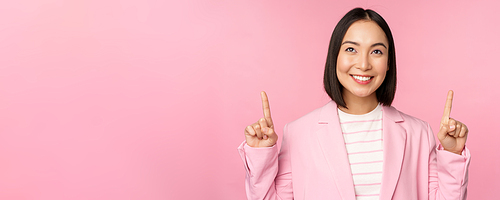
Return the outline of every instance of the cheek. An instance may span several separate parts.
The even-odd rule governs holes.
[[[337,72],[347,72],[349,70],[350,62],[345,56],[343,56],[340,54],[337,59]]]
[[[387,72],[388,67],[383,67],[379,68],[379,69],[377,73],[380,78],[378,81],[379,83],[377,84],[382,84],[385,80],[387,76],[387,74],[388,70]]]
[[[388,63],[387,59],[380,59],[382,60],[378,60],[372,64],[375,66],[373,66],[379,75],[384,75],[384,77],[389,68],[388,67]]]

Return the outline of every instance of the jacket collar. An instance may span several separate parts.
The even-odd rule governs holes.
[[[321,111],[319,120],[319,124],[324,123],[324,124],[333,123],[331,122],[339,123],[337,105],[335,102],[331,101],[324,105],[321,109]],[[383,117],[397,123],[399,122],[403,122],[404,120],[401,115],[401,114],[398,110],[393,107],[387,106],[383,106]]]
[[[344,141],[341,131],[338,115],[337,104],[331,101],[321,108],[320,116],[318,122],[318,128],[315,133],[317,137],[330,169],[332,173],[332,177],[335,181],[338,190],[343,200],[355,200],[355,194],[353,181]],[[382,182],[380,194],[380,199],[391,199],[398,181],[401,169],[406,142],[406,130],[399,124],[405,121],[399,111],[392,107],[383,106],[383,147],[384,151],[383,156],[384,162],[383,167]]]

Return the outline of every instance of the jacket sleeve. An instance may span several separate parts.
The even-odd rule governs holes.
[[[245,141],[237,148],[242,159],[246,170],[245,186],[246,188],[247,199],[252,200],[293,200],[291,166],[289,142],[286,139],[287,126],[285,126],[283,141],[279,154],[277,145],[266,148],[253,148],[247,145]]]
[[[465,147],[461,155],[454,154],[443,149],[440,145],[436,147],[436,142],[429,125],[428,124],[429,141],[430,145],[429,168],[429,200],[465,200],[467,195],[468,173],[468,169],[470,161],[470,151]]]

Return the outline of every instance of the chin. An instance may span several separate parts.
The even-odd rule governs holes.
[[[355,94],[355,96],[362,98],[364,98],[370,96],[370,94]]]
[[[376,92],[372,91],[374,92],[370,91],[358,91],[353,93],[354,95],[354,96],[362,98],[371,96],[372,95]]]

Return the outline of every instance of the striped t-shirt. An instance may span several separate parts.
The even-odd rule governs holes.
[[[357,200],[378,200],[379,198],[382,179],[383,157],[382,116],[382,108],[379,104],[374,110],[366,114],[360,115],[355,115],[346,113],[338,109],[339,118],[347,152],[353,179],[355,192]]]

